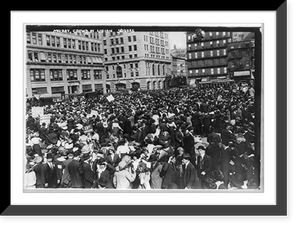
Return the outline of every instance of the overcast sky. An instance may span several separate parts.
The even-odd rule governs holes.
[[[173,49],[174,48],[174,44],[175,44],[177,48],[186,48],[186,33],[184,32],[169,32],[169,45],[170,49]]]

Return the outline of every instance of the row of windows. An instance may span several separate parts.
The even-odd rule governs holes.
[[[110,60],[114,61],[117,60],[125,60],[125,55],[121,55],[123,56],[114,56],[110,57]],[[138,54],[132,54],[134,55],[131,54],[129,55],[128,56],[129,59],[138,58]],[[109,60],[107,57],[103,59],[105,59],[105,61],[109,61]]]
[[[97,52],[101,52],[101,47],[100,43],[93,42],[87,41],[61,37],[52,35],[45,35],[45,39],[44,41],[43,34],[37,33],[27,33],[27,44],[41,45],[45,45],[51,47],[62,48],[78,50],[89,51]]]
[[[204,36],[204,40],[207,39],[213,39],[217,38],[230,37],[230,33],[232,32],[227,32],[223,31],[225,32],[205,32]],[[194,36],[191,34],[189,34],[187,38],[188,41],[193,41]]]
[[[212,41],[204,42],[199,42],[191,44],[188,44],[188,50],[193,50],[204,49],[217,47],[221,47],[226,45],[227,44],[227,40],[225,39],[223,40]]]
[[[226,74],[227,72],[227,68],[225,67],[223,68],[217,68],[205,69],[201,69],[189,70],[189,76],[196,76],[211,75],[222,74]]]
[[[124,44],[124,38],[122,37],[118,38],[114,38],[110,39],[110,45],[113,45]],[[137,37],[134,35],[132,36],[127,36],[127,41],[129,42],[133,42],[137,41]],[[108,45],[107,41],[109,40],[103,40],[103,44],[104,46]]]
[[[147,37],[149,36],[144,35],[144,41],[147,42],[149,41],[151,44],[154,44],[162,46],[167,46],[167,48],[169,44],[168,41],[161,40],[157,38],[151,37]],[[151,39],[148,39],[149,38]]]
[[[30,77],[32,82],[37,81],[46,81],[45,73],[46,69],[30,69]],[[62,81],[63,79],[63,70],[61,69],[50,69],[49,72],[50,80],[53,81]],[[78,71],[75,69],[67,69],[66,72],[66,79],[69,80],[79,80],[78,77]],[[88,70],[84,69],[80,71],[82,81],[83,80],[90,80],[91,78],[91,70]],[[94,79],[102,79],[101,70],[92,70],[93,72]]]
[[[151,54],[147,54],[146,52],[145,57],[149,58],[164,59],[170,59],[169,56],[157,55]]]
[[[27,60],[31,62],[39,62],[58,63],[81,64],[98,64],[102,63],[102,59],[99,57],[95,56],[77,55],[67,54],[48,52],[42,52],[28,51],[27,54]]]
[[[188,53],[188,59],[196,59],[201,58],[214,57],[227,55],[227,53],[226,49],[223,49],[219,50],[212,50],[208,51],[196,52]]]
[[[150,46],[146,44],[144,44],[144,50],[146,51],[150,51],[151,53],[155,53],[160,54],[160,53],[164,55],[168,55],[169,53],[169,49],[168,49],[157,47],[150,45]]]
[[[223,65],[227,65],[227,59],[225,58],[220,58],[215,59],[211,59],[199,60],[191,61],[187,62],[188,68],[202,67],[217,66]]]
[[[168,33],[160,32],[149,32],[150,35],[153,35],[159,37],[168,39]]]

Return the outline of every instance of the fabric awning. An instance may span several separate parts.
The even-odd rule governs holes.
[[[44,52],[41,52],[40,55],[40,60],[46,60],[46,57]]]

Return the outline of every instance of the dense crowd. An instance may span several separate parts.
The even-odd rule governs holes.
[[[130,93],[112,93],[114,101],[108,101],[107,94],[93,98],[77,97],[44,106],[44,114],[51,114],[50,124],[41,123],[39,117],[32,117],[31,106],[27,106],[26,125],[26,159],[25,188],[73,188],[96,189],[258,189],[260,185],[260,156],[255,147],[254,125],[255,121],[255,96],[253,88],[245,90],[233,83],[223,85],[211,85],[205,88],[193,87],[166,89],[151,91],[138,91]]]

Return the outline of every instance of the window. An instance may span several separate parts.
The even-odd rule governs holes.
[[[134,57],[137,58],[139,56],[136,54],[134,54]]]
[[[220,68],[217,68],[217,73],[220,74]]]
[[[216,35],[219,36],[219,32],[216,32]]]
[[[198,58],[198,53],[196,52],[195,54],[195,58]]]
[[[50,80],[53,81],[61,81],[63,80],[62,71],[61,69],[50,69]]]
[[[86,51],[89,51],[89,42],[84,43],[86,44]],[[75,42],[74,44],[74,49],[75,47]]]
[[[128,36],[128,42],[131,42],[131,38],[132,37]]]
[[[137,41],[135,34],[133,37],[133,41]]]
[[[204,52],[201,52],[201,57],[204,58]]]
[[[43,69],[30,69],[30,73],[31,81],[45,81],[45,70]]]
[[[63,44],[64,48],[67,48],[67,39],[65,38],[63,38]]]
[[[191,50],[191,44],[188,45],[188,50]]]
[[[50,36],[48,35],[46,35],[46,42],[47,46],[50,46]]]
[[[119,44],[119,39],[117,38],[115,38],[115,44]]]
[[[61,54],[59,54],[58,53],[57,58],[58,63],[59,63],[63,62],[61,60]]]
[[[210,43],[210,47],[213,47],[213,42],[211,41]]]
[[[130,52],[131,50],[132,52],[132,46],[128,46]]]
[[[68,48],[71,49],[71,39],[68,39]]]
[[[104,54],[107,54],[107,49],[104,49]]]
[[[192,54],[190,52],[188,55],[189,60],[190,59],[192,59]]]
[[[56,37],[56,47],[60,47],[60,37]]]
[[[101,70],[94,70],[94,79],[102,79]]]
[[[214,69],[211,69],[211,74],[214,74]]]
[[[47,94],[47,87],[43,87],[39,88],[32,88],[32,93],[35,94]]]
[[[202,69],[202,74],[205,75],[206,74],[206,70],[204,69]]]
[[[38,52],[34,52],[34,60],[35,62],[39,62],[39,57]]]
[[[114,39],[109,40],[111,41],[111,45],[114,45]]]
[[[113,54],[115,53],[115,49],[113,48],[111,48],[112,55]]]
[[[123,44],[124,42],[123,37],[121,37],[120,40],[120,44]]]
[[[116,53],[119,53],[119,47],[116,48]]]
[[[220,41],[218,39],[216,42],[217,46],[219,46]]]
[[[29,33],[27,33],[27,44],[31,44],[31,34]]]
[[[105,40],[103,40],[103,45],[106,46],[107,45],[107,41]]]
[[[55,36],[51,36],[51,46],[54,47],[55,47]]]
[[[57,55],[55,54],[53,54],[53,62],[56,63],[57,61]]]
[[[198,75],[199,72],[198,69],[194,72]]]
[[[89,80],[90,78],[90,70],[81,70],[81,79],[84,80]]]
[[[226,36],[226,32],[223,32],[223,36]]]
[[[72,49],[75,49],[75,41],[76,40],[72,39]]]
[[[227,68],[225,67],[224,69],[224,73],[227,73]]]
[[[134,51],[137,51],[137,45],[134,45]]]
[[[204,43],[202,42],[201,44],[201,48],[204,48]]]
[[[37,36],[34,32],[32,35],[32,42],[33,44],[37,44]]]
[[[33,53],[32,52],[28,52],[28,59],[29,61],[33,61]]]
[[[226,49],[223,49],[223,55],[226,55]]]
[[[39,45],[43,45],[42,38],[42,34],[38,34],[38,43]]]
[[[124,53],[124,47],[121,47],[121,53]]]

